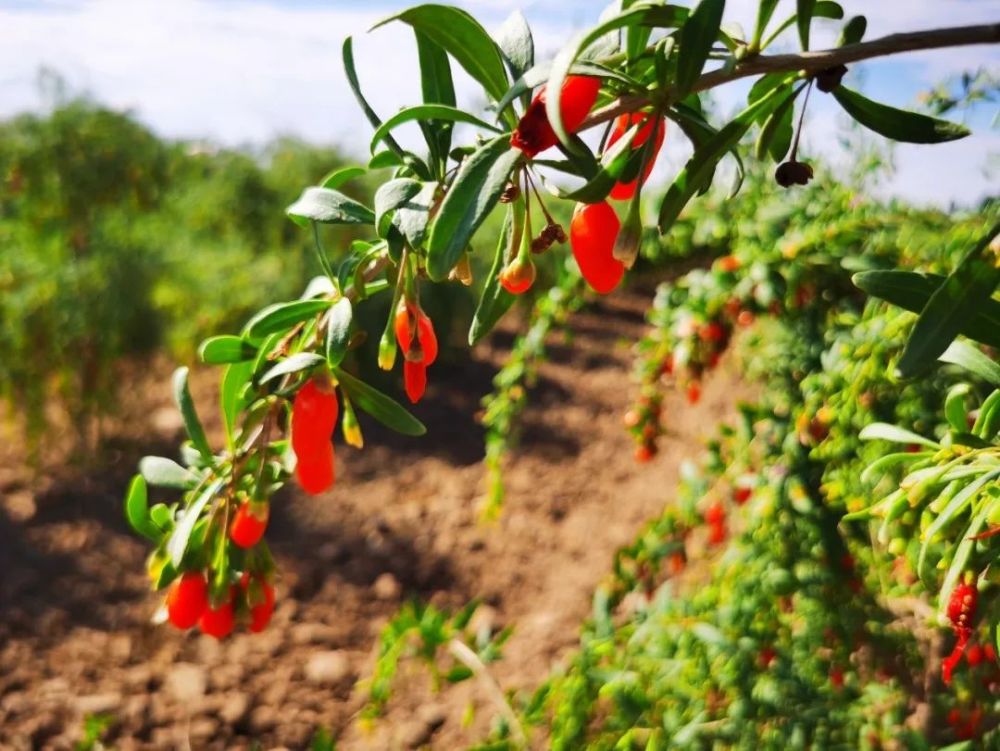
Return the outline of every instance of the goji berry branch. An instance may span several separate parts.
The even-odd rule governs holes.
[[[757,55],[745,59],[731,68],[724,67],[701,75],[691,88],[692,92],[704,91],[746,77],[769,73],[801,71],[805,73],[815,73],[837,66],[873,58],[908,52],[971,45],[1000,43],[1000,23],[955,27],[893,34],[870,41],[846,45],[832,49],[809,51],[793,54]],[[590,114],[579,130],[596,126],[628,113],[637,111],[650,104],[649,97],[635,95],[624,97]]]

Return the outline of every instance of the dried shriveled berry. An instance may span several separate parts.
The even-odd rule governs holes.
[[[573,254],[584,278],[592,289],[601,294],[607,294],[617,287],[624,275],[625,265],[613,257],[614,247],[620,228],[620,222],[613,208],[606,202],[592,204],[578,204],[574,213],[570,228],[570,237]]]
[[[632,113],[619,116],[616,120],[608,140],[609,148],[622,138],[628,130],[638,123],[643,123],[639,129],[632,145],[633,150],[643,146],[649,139],[655,127],[656,133],[652,154],[644,166],[642,176],[626,183],[617,182],[610,193],[610,198],[617,200],[628,200],[633,197],[640,182],[644,184],[653,168],[664,141],[666,130],[666,122],[664,118],[658,122],[652,115],[641,113]]]
[[[848,71],[847,67],[841,64],[821,71],[815,75],[816,86],[819,90],[825,93],[830,93],[840,86],[842,80]]]
[[[502,286],[511,294],[520,295],[530,289],[536,279],[536,271],[533,263],[528,259],[517,257],[500,271],[499,280]]]
[[[166,605],[169,622],[179,629],[189,629],[197,623],[208,606],[208,587],[204,576],[199,572],[188,572],[183,575],[170,586],[166,599]]]
[[[254,503],[245,500],[238,508],[230,526],[230,539],[238,546],[242,548],[250,548],[257,544],[263,536],[266,529],[269,517],[269,503]]]
[[[558,139],[546,114],[546,90],[544,86],[534,98],[519,123],[511,138],[511,144],[525,153],[528,157],[532,157],[558,143]],[[565,80],[561,91],[560,112],[563,125],[567,133],[573,133],[580,127],[595,103],[600,89],[600,79],[587,76],[568,76]]]
[[[813,168],[808,164],[796,161],[785,162],[778,166],[775,173],[775,181],[782,187],[787,188],[793,185],[807,185],[813,177]]]

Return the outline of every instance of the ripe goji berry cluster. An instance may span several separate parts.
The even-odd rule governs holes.
[[[168,589],[165,601],[166,614],[169,622],[178,629],[187,630],[197,625],[201,632],[220,640],[232,633],[238,622],[245,623],[250,632],[260,632],[269,624],[273,612],[275,600],[273,588],[265,575],[245,572],[240,576],[238,583],[229,584],[220,595],[213,596],[204,573],[197,571],[188,571],[175,580]]]
[[[942,678],[946,684],[951,683],[953,671],[965,653],[973,634],[973,624],[976,614],[978,599],[978,591],[974,584],[963,581],[955,585],[950,596],[947,608],[947,617],[956,636],[956,643],[951,653],[942,663]]]

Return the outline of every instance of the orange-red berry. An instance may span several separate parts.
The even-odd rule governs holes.
[[[291,443],[297,459],[296,474],[303,489],[310,494],[318,494],[328,489],[335,482],[334,453],[331,438],[339,413],[339,407],[334,389],[323,386],[313,378],[300,388],[293,402],[291,424]]]
[[[326,491],[335,483],[335,455],[333,446],[328,439],[323,447],[319,448],[316,453],[302,455],[297,457],[296,475],[303,490],[312,495],[317,495]]]
[[[701,395],[701,389],[700,385],[697,381],[693,381],[688,386],[686,394],[687,400],[689,404],[695,404],[699,402]]]
[[[414,305],[409,305],[402,300],[396,313],[394,324],[396,338],[405,356],[411,352],[414,336],[414,322],[416,322],[416,336],[422,352],[422,363],[426,366],[431,366],[438,356],[438,343],[431,319],[426,314],[423,310]]]
[[[241,578],[241,586],[247,595],[250,617],[249,631],[256,633],[264,630],[270,621],[274,609],[275,599],[273,587],[263,576],[255,577],[263,601],[257,602],[251,601],[250,594],[252,590],[250,576],[247,572]]]
[[[663,118],[657,123],[656,118],[650,115],[642,113],[631,113],[619,116],[616,120],[608,140],[609,147],[621,139],[630,128],[639,122],[643,122],[632,144],[632,149],[638,149],[646,143],[656,127],[656,135],[652,154],[644,166],[642,176],[626,183],[617,182],[610,193],[610,198],[617,200],[628,200],[633,197],[640,182],[644,184],[652,170],[665,138],[666,122]]]
[[[533,263],[528,259],[517,257],[502,269],[499,275],[499,280],[502,286],[510,293],[516,295],[522,294],[532,287],[536,277],[536,271]]]
[[[199,629],[204,633],[217,639],[221,639],[229,635],[233,630],[235,622],[235,617],[233,605],[233,591],[231,590],[228,599],[217,608],[213,608],[210,603],[204,610],[199,621]]]
[[[574,213],[570,229],[570,238],[573,254],[584,278],[593,290],[604,295],[611,292],[620,282],[624,274],[624,265],[613,257],[614,246],[620,229],[620,222],[613,208],[606,202],[592,204],[578,204]]]
[[[420,401],[425,392],[427,382],[426,369],[426,365],[421,362],[413,362],[409,360],[404,360],[404,385],[406,393],[411,402],[415,404]]]
[[[525,153],[528,157],[532,157],[558,143],[558,139],[546,114],[546,90],[544,86],[533,99],[511,138],[511,144]],[[563,126],[568,133],[574,133],[583,123],[596,101],[600,88],[600,80],[594,77],[582,76],[568,76],[563,83],[560,101],[560,112]]]
[[[242,548],[250,548],[257,544],[263,536],[266,529],[269,517],[269,505],[265,503],[254,504],[249,501],[244,501],[237,510],[230,527],[230,539],[238,546]]]
[[[207,583],[203,575],[198,572],[186,572],[170,586],[166,599],[166,604],[169,621],[176,627],[180,629],[188,629],[196,624],[208,606],[208,590]]]

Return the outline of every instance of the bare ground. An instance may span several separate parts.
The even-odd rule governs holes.
[[[13,447],[0,450],[0,749],[69,748],[80,738],[85,715],[106,713],[115,719],[105,738],[116,748],[184,749],[305,747],[318,726],[340,735],[340,749],[460,748],[479,737],[494,711],[485,692],[474,681],[434,693],[424,672],[404,669],[385,717],[368,730],[354,721],[365,695],[355,683],[369,674],[380,628],[408,596],[456,609],[476,595],[486,603],[479,617],[494,627],[514,625],[514,634],[492,672],[503,689],[530,689],[573,650],[595,586],[608,571],[613,554],[668,502],[683,460],[695,458],[719,421],[732,417],[737,400],[750,394],[726,360],[706,383],[700,404],[690,408],[678,393],[663,404],[668,433],[656,460],[638,466],[620,419],[631,398],[629,341],[640,335],[646,297],[618,294],[572,319],[577,334],[570,346],[556,336],[524,420],[523,439],[506,472],[507,496],[503,516],[493,525],[478,522],[478,505],[484,491],[481,430],[473,416],[496,368],[506,356],[509,333],[454,363],[433,368],[429,398],[414,411],[429,425],[429,437],[417,440],[394,437],[365,422],[368,445],[362,452],[338,445],[338,481],[332,493],[318,499],[285,492],[274,503],[269,536],[281,570],[274,621],[263,635],[238,634],[225,642],[148,623],[158,599],[148,591],[143,562],[148,548],[120,520],[121,491],[139,456],[150,451],[171,454],[177,428],[165,378],[138,375],[122,413],[135,416],[111,431],[101,450],[106,472],[87,474],[75,468],[48,474],[42,484],[28,479]],[[209,412],[214,373],[205,373],[196,385],[203,413]],[[471,727],[463,727],[462,717],[470,701],[478,709]]]

